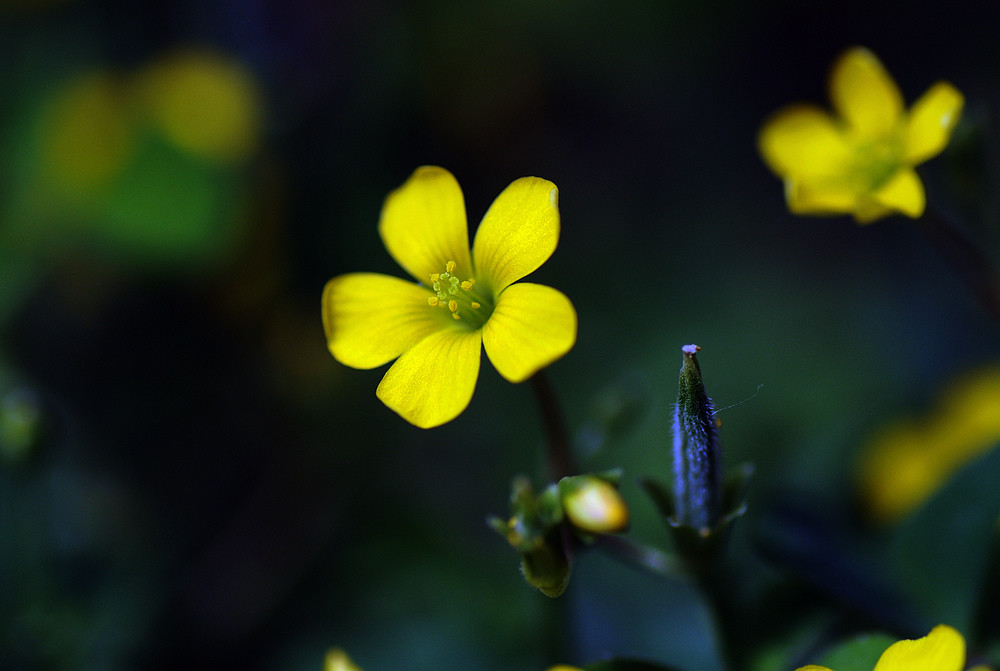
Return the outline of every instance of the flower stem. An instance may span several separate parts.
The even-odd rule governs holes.
[[[932,244],[952,266],[973,293],[983,309],[1000,328],[1000,274],[992,262],[944,212],[929,210],[920,220],[921,228]]]
[[[531,381],[538,403],[547,438],[547,458],[549,474],[553,481],[557,481],[563,477],[575,474],[575,468],[571,454],[569,436],[565,421],[553,389],[548,378],[540,371],[531,377]]]

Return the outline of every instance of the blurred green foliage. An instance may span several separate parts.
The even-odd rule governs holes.
[[[780,186],[755,155],[754,136],[765,114],[792,100],[821,100],[828,63],[845,45],[864,44],[880,55],[910,102],[934,79],[948,79],[964,92],[968,105],[959,150],[920,168],[933,206],[959,214],[995,260],[1000,236],[991,120],[1000,108],[996,24],[979,3],[914,3],[900,31],[898,8],[820,3],[546,2],[152,2],[0,2],[0,623],[0,669],[317,669],[329,647],[340,646],[364,669],[543,669],[556,662],[587,664],[615,654],[695,671],[719,668],[718,643],[702,596],[690,584],[638,573],[593,552],[579,556],[566,595],[553,602],[524,584],[510,549],[483,521],[504,506],[515,473],[542,477],[542,429],[528,388],[506,384],[486,365],[470,409],[440,430],[416,431],[374,398],[381,371],[344,370],[326,352],[318,301],[327,278],[358,269],[400,274],[382,248],[375,229],[383,197],[420,164],[442,164],[460,179],[472,214],[517,176],[539,175],[560,186],[561,249],[534,277],[571,297],[581,318],[577,348],[550,370],[587,471],[622,467],[634,538],[669,549],[669,534],[637,483],[641,475],[668,480],[678,347],[698,343],[706,385],[718,408],[725,464],[754,463],[748,511],[735,525],[729,556],[738,557],[732,594],[745,608],[742,642],[758,651],[758,671],[820,661],[827,647],[861,630],[920,637],[926,624],[953,617],[973,650],[997,650],[997,604],[969,591],[996,596],[996,495],[977,497],[998,475],[996,450],[962,472],[935,500],[893,532],[869,526],[855,504],[853,472],[860,444],[885,419],[923,407],[955,373],[1000,359],[996,330],[910,222],[894,218],[862,230],[846,219],[797,219],[785,212]]]

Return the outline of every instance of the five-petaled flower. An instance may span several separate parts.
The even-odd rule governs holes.
[[[396,359],[377,387],[377,397],[411,423],[423,429],[438,426],[456,418],[469,404],[477,381],[483,347],[496,370],[510,382],[522,382],[567,353],[576,341],[577,319],[574,307],[564,294],[548,286],[518,281],[541,266],[556,249],[560,228],[557,187],[551,182],[530,176],[514,181],[497,197],[480,224],[470,251],[463,193],[453,175],[440,167],[422,167],[385,199],[378,230],[389,253],[418,283],[376,273],[351,273],[329,280],[323,292],[322,315],[329,348],[335,359],[353,368],[370,369]]]
[[[940,153],[947,144],[964,106],[963,95],[948,82],[936,82],[907,112],[898,87],[876,57],[866,49],[857,47],[847,50],[834,64],[828,87],[836,117],[816,105],[800,103],[779,110],[765,123],[758,137],[758,147],[767,165],[784,181],[787,206],[792,213],[806,215],[852,214],[858,224],[867,224],[896,212],[914,218],[922,216],[926,204],[922,182],[913,167]]]
[[[898,641],[885,650],[876,664],[874,671],[962,671],[965,663],[965,640],[958,631],[948,625],[938,625],[925,637],[915,640]],[[826,667],[815,665],[803,666],[796,671],[832,671]]]

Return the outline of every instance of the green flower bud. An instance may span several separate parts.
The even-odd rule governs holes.
[[[717,429],[712,402],[706,393],[696,355],[700,348],[695,345],[682,346],[683,360],[679,378],[679,391],[674,417],[674,511],[676,524],[689,526],[707,535],[722,517],[721,468]]]

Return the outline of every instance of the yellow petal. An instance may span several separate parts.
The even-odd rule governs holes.
[[[467,223],[463,194],[457,182],[450,172],[438,167],[426,166],[417,169],[403,185],[388,195],[384,204],[379,224],[379,232],[388,251],[398,263],[418,281],[427,284],[431,274],[444,272],[446,263],[450,260],[457,262],[455,273],[463,278],[471,277],[473,273],[469,252]]]
[[[913,106],[910,113],[906,140],[907,160],[914,166],[940,153],[945,147],[950,139],[953,130],[961,115],[964,103],[964,97],[957,89],[947,82],[939,82],[930,88]]]
[[[780,110],[767,120],[758,136],[758,148],[765,161],[773,172],[782,177],[826,177],[844,174],[848,169],[851,151],[835,121],[821,108],[809,105],[793,105]]]
[[[835,109],[848,123],[864,137],[878,137],[890,132],[900,119],[904,108],[903,98],[894,81],[874,54],[867,49],[856,47],[845,52],[834,65],[830,83],[830,95]]]
[[[551,255],[557,246],[560,230],[557,187],[550,181],[534,177],[526,177],[514,181],[495,200],[485,215],[476,233],[473,250],[478,281],[489,283],[489,289],[496,293],[540,267]]]
[[[800,667],[795,671],[833,671],[827,667],[816,665],[808,665],[806,666]]]
[[[916,172],[910,168],[904,168],[897,171],[889,181],[872,194],[872,199],[880,206],[891,211],[899,212],[912,218],[917,218],[922,215],[925,207],[925,195],[922,183]]]
[[[449,326],[440,311],[430,307],[427,302],[430,291],[411,282],[390,276],[373,273],[353,273],[334,278],[325,285],[322,300],[322,317],[329,348],[334,357],[343,364],[356,368],[367,369],[379,366],[397,357],[404,351],[429,335]]]
[[[389,369],[377,388],[376,395],[390,408],[419,428],[433,428],[456,418],[468,405],[472,397],[479,371],[482,345],[481,332],[456,328],[447,328],[430,335],[403,353]]]
[[[553,288],[531,283],[519,283],[509,286],[500,296],[496,307],[483,329],[483,342],[491,362],[504,379],[515,383],[523,381],[539,370],[565,355],[576,344],[577,318],[573,305],[565,295]]]
[[[891,646],[883,653],[875,667],[875,671],[961,671],[965,661],[965,642],[960,633],[953,628],[946,625],[938,625],[927,636],[920,639],[899,641]]]
[[[836,215],[852,213],[856,209],[857,194],[846,182],[839,180],[800,180],[788,179],[785,185],[786,201],[789,209],[793,214],[808,215]]]

